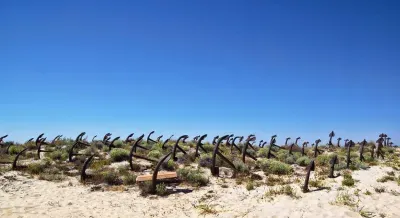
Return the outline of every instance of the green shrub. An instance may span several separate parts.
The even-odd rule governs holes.
[[[10,146],[9,150],[9,154],[11,155],[15,155],[22,151],[24,148],[21,146],[17,146],[14,145]]]
[[[138,185],[141,192],[142,197],[143,196],[147,196],[146,195],[150,194],[152,185],[152,181],[146,181],[144,182],[139,182]]]
[[[114,143],[114,144],[116,148],[120,148],[124,146],[124,142],[121,140],[116,140]]]
[[[247,165],[240,161],[236,161],[238,162],[234,162],[234,164],[238,173],[247,175],[248,174],[250,173],[249,169]]]
[[[53,181],[63,181],[65,178],[65,176],[61,174],[53,174],[45,173],[41,173],[39,174],[39,178],[40,180]]]
[[[114,148],[116,149],[111,150],[110,154],[111,158],[112,161],[115,162],[119,162],[123,161],[128,160],[129,156],[129,152],[127,150],[119,148]]]
[[[305,156],[302,157],[301,156],[298,160],[297,158],[296,164],[298,164],[300,166],[308,166],[310,164],[311,160],[309,157]]]
[[[288,175],[292,173],[293,172],[293,168],[289,165],[285,163],[283,163],[279,161],[268,159],[259,159],[257,162],[257,166],[258,166],[267,174],[286,175]]]
[[[41,162],[36,162],[38,163],[32,163],[28,165],[27,169],[28,173],[37,175],[38,174],[42,173],[49,165],[45,163]]]
[[[351,173],[350,173],[347,171],[345,171],[343,176],[342,185],[345,186],[350,186],[348,187],[354,186],[355,182],[353,178],[352,177]]]
[[[160,183],[156,185],[156,194],[162,196],[164,196],[168,194],[168,192],[165,184],[164,183]]]
[[[322,155],[317,156],[316,161],[316,165],[323,166],[328,166],[331,164],[329,163],[332,158],[332,155],[324,154],[320,154]]]
[[[209,180],[208,178],[204,176],[202,172],[198,169],[199,170],[193,170],[186,168],[182,168],[177,171],[179,177],[183,180],[193,185],[200,186],[204,186],[208,184]]]
[[[126,185],[135,185],[137,176],[132,174],[128,174],[124,176],[123,179],[123,183]]]
[[[171,170],[175,170],[177,168],[177,164],[172,160],[174,159],[171,159],[166,162],[163,162],[163,169],[173,171]]]
[[[382,177],[378,179],[377,178],[377,182],[386,183],[384,182],[391,181],[395,181],[395,177],[393,176],[386,175]]]
[[[92,162],[89,167],[90,169],[97,170],[101,170],[104,166],[112,164],[110,163],[112,162],[108,159],[104,159],[102,160],[98,160],[92,161]]]
[[[155,159],[159,159],[162,155],[162,153],[158,150],[152,150],[152,152],[151,150],[147,156],[150,158]]]
[[[253,190],[254,189],[254,185],[252,181],[249,181],[246,185],[246,189],[249,191]]]
[[[260,149],[257,151],[257,156],[263,158],[267,158],[268,156],[268,149],[269,148],[265,147]]]
[[[294,156],[290,155],[291,156],[287,156],[285,160],[285,163],[290,164],[290,165],[295,163],[296,161]]]
[[[121,185],[123,181],[121,180],[116,172],[112,171],[107,171],[109,172],[104,173],[104,182],[105,180],[106,184],[111,185]]]
[[[63,161],[67,159],[68,157],[68,153],[58,150],[56,150],[56,151],[48,153],[48,157],[53,160],[56,161],[56,160],[61,161],[61,160]]]
[[[203,145],[203,148],[209,153],[213,152],[214,148],[214,145],[207,143]]]

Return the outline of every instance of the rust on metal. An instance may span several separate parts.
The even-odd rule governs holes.
[[[93,159],[94,155],[92,155],[86,159],[84,163],[81,171],[81,175],[80,179],[83,184],[85,182],[87,177],[86,170],[89,166]]]
[[[337,140],[337,147],[340,147],[340,141],[343,139],[339,137]]]
[[[112,133],[111,135],[111,133],[106,133],[104,137],[103,136],[103,141],[102,141],[104,145],[108,145],[111,138]]]
[[[262,148],[263,142],[263,140],[259,141],[259,148]]]
[[[383,146],[383,144],[382,144],[384,140],[383,136],[380,135],[380,138],[375,142],[378,144],[377,147],[376,155],[378,159],[380,155],[383,160],[384,158],[384,154],[382,150]]]
[[[37,158],[40,159],[40,154],[43,152],[54,152],[50,150],[42,150],[42,145],[48,145],[50,144],[45,141],[48,138],[41,138],[39,141],[37,149]]]
[[[109,146],[109,151],[113,150],[111,149],[117,147],[114,145],[115,141],[119,140],[120,138],[121,137],[117,137],[115,138],[109,143],[108,148]]]
[[[346,163],[346,167],[348,170],[351,162],[352,162],[350,158],[351,147],[355,145],[355,144],[351,139],[348,143],[347,152]]]
[[[199,157],[200,156],[199,152],[199,148],[201,148],[205,154],[206,153],[208,152],[204,149],[203,145],[205,145],[201,142],[207,137],[207,134],[204,135],[200,137],[199,138],[197,141],[196,146],[195,157]]]
[[[318,145],[321,141],[322,140],[318,139],[315,141],[314,152],[314,158],[316,158],[318,154],[319,154],[323,153],[318,149]]]
[[[335,164],[339,164],[339,158],[338,160],[337,155],[334,155],[331,159],[329,163],[330,163],[330,172],[328,177],[331,178],[335,178],[334,173],[334,168]]]
[[[303,186],[303,190],[302,190],[304,193],[309,192],[309,188],[308,187],[310,175],[311,171],[314,171],[315,169],[315,165],[314,160],[311,160],[311,161],[308,167],[307,168],[307,172],[304,185]]]
[[[154,143],[155,143],[157,142],[150,138],[151,136],[155,131],[151,131],[148,136],[147,139],[147,144]]]
[[[147,150],[149,150],[146,148],[141,146],[140,144],[143,138],[144,138],[144,134],[142,134],[135,142],[133,146],[132,146],[129,154],[128,161],[130,165],[131,170],[134,171],[133,162],[133,157],[135,157],[141,159],[142,159],[153,162],[157,162],[157,160],[155,160],[145,157],[135,154],[136,152],[136,148],[141,148]]]
[[[162,134],[161,136],[157,137],[157,141],[156,139],[157,143],[160,142],[160,141],[163,136]]]
[[[196,136],[193,138],[193,141],[197,141],[200,137],[200,135]]]
[[[330,139],[328,143],[329,148],[330,147],[333,147],[332,139],[335,135],[334,131],[330,131],[332,132],[329,134]]]
[[[63,135],[58,135],[52,140],[51,144],[53,145],[57,142],[56,141],[60,140]]]
[[[125,140],[125,143],[128,144],[133,141],[135,140],[131,137],[135,134],[133,133],[132,133],[128,135]]]
[[[216,166],[216,159],[217,155],[224,161],[233,168],[235,173],[234,176],[236,175],[236,170],[237,172],[235,165],[229,160],[221,153],[219,151],[219,147],[223,140],[226,140],[229,136],[230,135],[226,135],[224,136],[219,138],[214,149],[212,157],[212,161],[211,172],[213,176],[219,176],[219,167]]]
[[[252,138],[249,138],[245,141],[244,146],[242,152],[242,162],[245,163],[245,161],[246,155],[250,157],[251,158],[256,161],[257,160],[254,156],[247,152],[247,149],[250,144],[251,141],[255,141],[257,139],[254,137],[250,137]]]
[[[310,143],[306,141],[306,143],[305,141],[302,145],[302,148],[301,153],[303,157],[305,154],[305,147],[308,147],[306,146]]]
[[[78,146],[90,146],[90,145],[82,141],[83,136],[87,133],[83,132],[79,134],[75,140],[75,142],[71,147],[68,152],[68,158],[69,162],[72,162],[73,160],[73,156],[76,156],[81,155],[83,154],[75,153],[74,152],[74,148],[76,148]],[[106,138],[105,136],[104,138]]]
[[[219,137],[220,136],[215,136],[213,139],[212,144],[215,145],[217,141],[217,140]]]
[[[275,144],[276,143],[276,139],[277,135],[273,135],[271,138],[269,147],[268,149],[267,158],[270,159],[272,157],[273,158],[277,157],[272,153],[272,150],[274,147],[278,147],[276,148],[282,149],[281,147]]]
[[[360,150],[359,148],[360,155],[359,158],[361,162],[364,161],[365,161],[365,159],[363,155],[365,146],[367,142],[365,139],[361,142],[360,146]]]
[[[241,150],[236,144],[235,142],[238,138],[241,143],[244,137],[242,136],[237,136],[233,138],[231,145],[231,153],[233,152],[233,148],[236,148],[240,153],[241,151]]]
[[[292,139],[289,137],[287,139],[286,137],[285,144],[285,148],[287,146],[288,142],[288,140]]]
[[[157,180],[158,172],[160,168],[163,163],[172,153],[173,152],[169,152],[169,153],[165,155],[165,156],[161,158],[159,162],[157,164],[154,170],[152,180],[151,193],[155,194],[157,184]]]
[[[24,148],[23,150],[18,153],[14,159],[13,163],[12,164],[12,169],[15,170],[18,168],[17,163],[19,158],[24,152],[28,150],[28,148]]]
[[[177,149],[179,149],[182,153],[187,154],[179,145],[180,140],[182,140],[183,143],[185,143],[185,140],[190,136],[186,135],[181,135],[183,136],[179,137],[175,144],[173,148],[172,154],[172,158],[175,162],[176,161],[179,159],[176,156]]]

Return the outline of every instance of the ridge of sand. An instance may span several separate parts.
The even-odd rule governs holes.
[[[91,191],[90,186],[82,186],[75,177],[66,181],[58,183],[39,180],[25,177],[19,172],[11,171],[0,176],[0,217],[167,217],[288,217],[292,218],[309,217],[333,218],[346,217],[362,217],[358,211],[347,206],[333,204],[339,192],[347,191],[352,194],[356,189],[360,189],[359,208],[365,211],[372,212],[375,217],[400,217],[400,196],[396,196],[390,193],[390,190],[400,192],[400,187],[394,182],[379,183],[375,181],[393,169],[387,167],[374,166],[367,170],[353,171],[353,178],[359,180],[354,188],[347,188],[340,190],[342,177],[326,180],[331,189],[312,192],[304,194],[300,191],[300,184],[291,184],[301,198],[295,199],[285,196],[277,196],[272,200],[263,196],[270,187],[265,185],[258,187],[251,191],[247,191],[244,185],[236,185],[233,179],[210,178],[210,185],[186,194],[182,193],[173,194],[166,197],[151,196],[147,197],[142,197],[137,187],[130,188],[125,191]],[[213,207],[218,213],[202,215],[197,207],[201,204]],[[379,194],[374,191],[375,186],[386,186],[386,192]],[[362,194],[367,190],[371,191],[372,195]],[[222,180],[228,188],[221,188]]]

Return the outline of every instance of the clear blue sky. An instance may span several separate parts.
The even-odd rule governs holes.
[[[385,131],[397,144],[400,139],[399,92],[400,72],[400,1],[314,1],[96,1],[9,1],[0,1],[0,134],[10,134],[9,140],[23,141],[44,132],[50,137],[60,134],[72,137],[85,130],[90,136],[112,132],[123,137],[132,132],[139,134],[155,130],[157,135],[184,134],[194,135],[208,133],[210,137],[219,134],[232,133],[242,135],[257,134],[259,139],[269,139],[271,135],[278,134],[278,142],[282,143],[287,136],[298,137],[311,141],[320,138],[326,143],[331,129],[343,138],[376,140],[378,134]]]

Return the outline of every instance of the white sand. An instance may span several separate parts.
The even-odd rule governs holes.
[[[379,183],[375,181],[387,173],[392,168],[380,167],[376,166],[364,171],[357,171],[353,173],[353,178],[359,180],[354,188],[346,188],[350,194],[360,188],[359,206],[355,209],[347,206],[333,204],[339,191],[336,189],[341,186],[342,177],[326,180],[326,185],[331,187],[331,190],[316,191],[304,194],[300,191],[300,184],[292,184],[301,198],[293,199],[288,196],[278,196],[271,200],[263,196],[270,187],[263,185],[251,191],[247,191],[244,185],[236,185],[234,179],[224,179],[211,178],[211,184],[187,194],[180,193],[162,197],[153,196],[147,197],[140,197],[138,187],[131,188],[126,191],[90,191],[90,186],[82,186],[75,177],[68,181],[57,183],[23,177],[19,172],[8,172],[0,176],[0,217],[288,217],[292,218],[301,217],[319,217],[323,218],[334,217],[362,217],[358,211],[361,207],[364,211],[372,212],[375,217],[400,217],[400,196],[394,196],[389,190],[400,192],[400,188],[395,181],[389,181],[385,183]],[[195,207],[201,204],[208,205],[216,210],[217,214],[200,214],[201,210]],[[374,186],[383,186],[387,189],[386,193],[377,194],[374,190]],[[371,191],[372,195],[364,195],[365,190]],[[227,184],[229,188],[222,188],[220,184]],[[214,193],[208,193],[211,189]],[[396,176],[400,175],[396,171]]]

